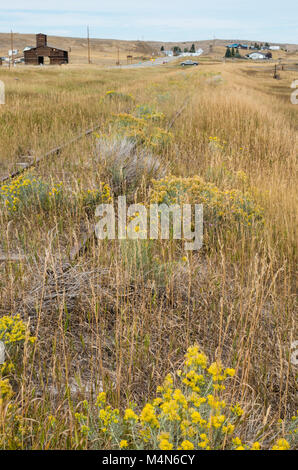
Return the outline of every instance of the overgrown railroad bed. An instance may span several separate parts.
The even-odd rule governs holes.
[[[210,372],[203,368],[206,378],[220,367],[227,380],[225,389],[214,387],[214,400],[225,401],[227,407],[219,406],[228,421],[220,422],[213,406],[215,421],[209,416],[209,409],[202,401],[201,418],[190,426],[184,423],[177,447],[188,445],[227,448],[260,446],[264,448],[295,446],[291,418],[295,413],[296,366],[291,362],[291,345],[296,338],[295,310],[296,214],[297,192],[293,178],[296,162],[297,136],[294,132],[295,114],[286,85],[291,82],[293,72],[273,84],[270,74],[250,74],[254,65],[207,65],[183,72],[173,65],[158,69],[124,71],[48,69],[0,72],[0,79],[7,80],[7,103],[0,111],[0,162],[2,175],[15,170],[22,156],[39,156],[71,139],[85,129],[99,124],[99,130],[67,146],[14,179],[3,182],[0,189],[0,319],[18,314],[28,327],[27,332],[16,319],[22,338],[7,343],[8,356],[0,381],[6,406],[12,404],[0,428],[0,448],[100,448],[118,447],[109,432],[102,431],[105,421],[135,404],[137,438],[121,434],[122,447],[139,446],[142,433],[154,421],[151,408],[145,405],[156,397],[156,387],[162,384],[167,374],[182,369],[186,349],[197,342],[208,357],[197,361],[213,365]],[[101,202],[116,203],[117,196],[124,193],[131,200],[147,204],[152,200],[173,200],[182,194],[194,202],[204,201],[205,213],[204,246],[199,252],[186,253],[178,240],[98,241],[93,237],[71,260],[71,252],[93,228],[96,205]],[[194,426],[197,433],[210,420],[210,440],[194,437],[189,427]],[[226,427],[227,440],[211,438],[215,424]],[[175,445],[168,436],[156,437],[156,443],[148,442],[149,447]],[[182,388],[176,393],[172,409],[189,393]],[[155,414],[167,433],[166,423],[156,410]],[[236,412],[236,420],[230,416],[231,408]]]

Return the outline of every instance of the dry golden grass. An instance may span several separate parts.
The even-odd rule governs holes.
[[[0,250],[9,257],[9,253],[25,254],[25,262],[0,262],[0,315],[20,313],[37,338],[33,350],[25,349],[22,372],[11,377],[18,407],[26,425],[19,438],[21,448],[55,448],[81,447],[72,439],[74,427],[73,411],[83,398],[92,401],[102,386],[107,391],[109,403],[121,408],[131,402],[141,405],[150,398],[167,373],[179,369],[187,346],[198,342],[209,357],[236,369],[236,380],[232,389],[223,393],[225,398],[239,400],[246,412],[241,428],[241,437],[252,442],[259,432],[266,447],[278,435],[274,423],[279,417],[287,421],[297,408],[295,400],[297,367],[291,363],[291,344],[297,339],[295,273],[297,258],[297,192],[295,179],[297,146],[296,117],[297,109],[290,102],[291,82],[295,77],[295,72],[283,72],[281,81],[272,80],[272,66],[242,63],[210,64],[206,62],[196,69],[182,71],[174,65],[144,70],[104,70],[88,67],[0,70],[0,79],[6,83],[7,103],[0,110],[0,169],[2,174],[15,167],[23,155],[40,155],[84,129],[99,123],[106,134],[111,132],[107,124],[114,113],[131,113],[136,104],[148,104],[164,114],[168,124],[189,97],[188,104],[171,129],[174,139],[158,154],[171,173],[185,177],[196,174],[224,189],[249,190],[264,209],[264,227],[261,233],[240,234],[233,226],[228,233],[218,233],[217,239],[183,260],[184,253],[179,243],[158,242],[154,245],[90,241],[85,251],[69,266],[67,260],[70,250],[94,222],[94,215],[78,202],[76,206],[67,203],[46,212],[29,207],[17,216],[1,212],[0,217],[1,236]],[[91,137],[65,148],[59,155],[41,163],[34,173],[47,181],[62,181],[65,193],[73,202],[79,190],[96,188],[105,177],[105,169],[94,160],[95,137]],[[36,426],[35,421],[43,423],[49,415],[55,415],[59,423],[54,435],[44,437],[41,445],[42,426]],[[134,101],[101,99],[108,89],[133,95]],[[148,188],[141,185],[134,195],[139,202],[148,201]],[[210,135],[226,142],[223,148],[210,145]],[[11,447],[9,440],[2,439],[2,447]],[[240,171],[246,173],[244,179],[236,175]]]

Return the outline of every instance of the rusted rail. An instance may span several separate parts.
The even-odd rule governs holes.
[[[167,133],[170,130],[175,122],[179,117],[185,109],[189,103],[191,98],[191,96],[189,96],[185,101],[181,108],[179,109],[172,119],[167,127]]]
[[[70,145],[76,142],[82,138],[91,134],[96,130],[98,130],[100,126],[98,125],[92,128],[85,131],[76,136],[60,146],[54,148],[49,151],[43,155],[35,159],[31,162],[26,164],[19,169],[0,178],[0,184],[10,179],[16,178],[18,176],[30,168],[38,166],[39,163],[45,159],[53,155],[58,154],[65,148]]]
[[[32,162],[24,165],[22,168],[1,178],[0,183],[3,183],[8,180],[15,178],[30,168],[35,167],[42,161],[47,158],[53,155],[58,154],[66,147],[86,136],[91,135],[94,131],[99,129],[101,127],[98,125],[87,130],[65,143],[60,146],[54,148],[49,151],[45,154],[39,157]],[[90,230],[82,236],[82,237],[73,247],[70,252],[69,262],[73,262],[86,248],[88,243],[94,235],[95,231],[95,226],[92,226]],[[168,132],[182,113],[189,103],[191,97],[189,96],[185,101],[180,109],[179,109],[170,122],[167,127]]]

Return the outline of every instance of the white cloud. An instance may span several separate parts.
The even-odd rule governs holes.
[[[86,24],[90,25],[91,36],[98,37],[129,39],[143,36],[147,39],[165,40],[186,40],[207,39],[213,36],[230,38],[234,37],[263,40],[288,42],[295,37],[296,28],[292,19],[297,16],[297,5],[295,0],[284,0],[281,9],[280,0],[237,0],[214,0],[210,2],[195,0],[188,0],[186,4],[173,0],[112,0],[103,3],[96,0],[84,0],[84,2],[71,0],[53,0],[49,3],[42,3],[38,0],[15,0],[10,8],[0,8],[0,31],[8,31],[12,28],[19,32],[35,32],[40,29],[49,34],[76,36],[85,36]]]

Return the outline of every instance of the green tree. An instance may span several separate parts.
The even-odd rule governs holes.
[[[196,51],[195,48],[195,44],[192,44],[191,49],[190,47],[190,52],[193,53],[197,52]]]
[[[231,51],[231,56],[234,57],[235,55],[235,51],[234,46]]]
[[[174,55],[177,55],[182,52],[180,47],[179,46],[175,46],[172,48]]]
[[[229,47],[227,47],[225,55],[226,58],[230,58],[231,56],[231,51]]]
[[[163,51],[164,51],[164,46],[162,45],[160,50]]]

